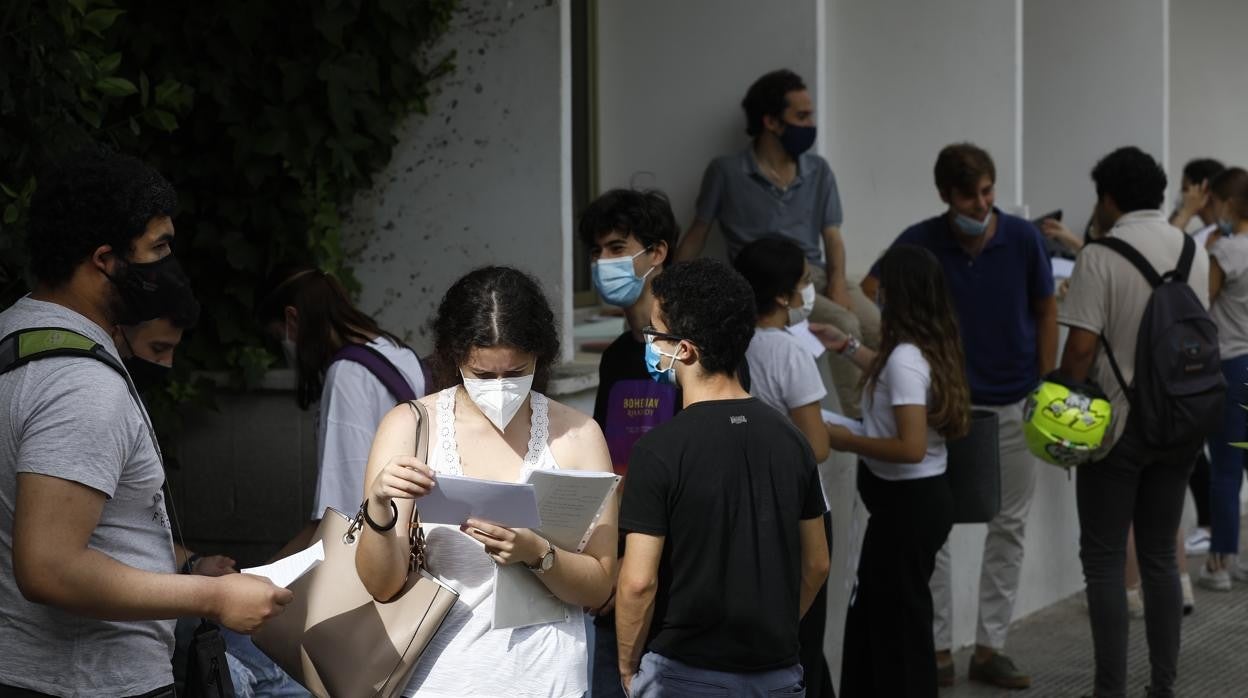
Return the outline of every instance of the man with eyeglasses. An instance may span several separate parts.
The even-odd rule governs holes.
[[[632,450],[619,527],[628,535],[617,590],[616,625],[621,683],[629,696],[668,695],[693,682],[716,687],[726,695],[752,695],[774,691],[804,697],[797,626],[826,578],[830,563],[822,519],[825,507],[813,454],[804,436],[782,414],[748,395],[736,375],[755,328],[753,291],[742,276],[716,260],[702,259],[670,266],[652,285],[651,326],[644,329],[647,368],[654,380],[681,387],[683,411],[641,437]]]

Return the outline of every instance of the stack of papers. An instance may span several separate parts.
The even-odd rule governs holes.
[[[861,436],[865,436],[865,429],[862,421],[846,417],[846,416],[825,409],[821,411],[823,422],[847,428],[854,435]]]
[[[419,511],[421,522],[452,525],[458,526],[470,518],[482,519],[507,528],[539,528],[543,523],[539,514],[537,495],[533,484],[483,480],[467,477],[439,474],[431,491],[419,500]]]
[[[808,319],[787,327],[787,331],[798,340],[799,344],[809,352],[813,357],[817,358],[823,355],[827,351],[822,342],[810,329]]]
[[[265,565],[241,570],[242,573],[265,577],[269,579],[274,585],[281,587],[288,587],[325,559],[323,542],[319,539],[314,544],[299,552]]]

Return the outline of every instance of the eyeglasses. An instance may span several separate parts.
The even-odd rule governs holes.
[[[641,331],[646,344],[651,344],[660,339],[677,342],[680,341],[687,341],[686,338],[659,331],[652,326],[647,326]]]

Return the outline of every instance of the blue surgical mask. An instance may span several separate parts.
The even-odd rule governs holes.
[[[676,360],[676,354],[667,354],[658,349],[657,344],[648,341],[645,348],[645,358],[647,370],[654,381],[660,384],[676,385],[676,378],[674,368]],[[672,362],[667,369],[660,368],[664,357],[671,358]]]
[[[990,210],[984,219],[980,221],[962,214],[957,214],[955,220],[958,227],[965,235],[977,237],[982,236],[986,231],[992,218],[993,212]]]
[[[1222,234],[1226,236],[1232,236],[1236,234],[1231,219],[1222,218],[1218,220],[1217,224]]]
[[[645,278],[653,271],[654,267],[641,276],[637,275],[634,268],[633,259],[648,251],[644,249],[633,256],[597,260],[592,265],[592,274],[594,285],[604,302],[617,307],[627,307],[633,305],[642,293]]]
[[[812,146],[816,139],[817,133],[816,127],[791,124],[786,122],[784,131],[779,136],[780,143],[787,154],[795,160]]]

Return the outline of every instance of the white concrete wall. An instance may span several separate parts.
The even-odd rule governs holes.
[[[361,308],[376,315],[384,327],[406,336],[421,353],[432,348],[427,325],[448,286],[469,270],[487,264],[510,264],[537,276],[551,300],[569,338],[571,319],[570,267],[571,263],[570,158],[567,43],[568,5],[537,0],[497,3],[486,0],[463,0],[436,55],[456,50],[455,72],[439,84],[439,92],[430,102],[430,117],[415,117],[402,126],[391,164],[376,178],[376,186],[357,200],[349,226],[349,245],[359,249],[356,271],[363,284]]]
[[[827,78],[824,91],[828,109],[826,135],[819,144],[837,176],[845,211],[844,232],[849,276],[863,273],[906,226],[944,210],[933,182],[932,169],[939,150],[949,143],[969,140],[989,151],[996,163],[998,202],[1002,205],[1018,204],[1017,53],[1018,3],[1005,0],[948,0],[923,4],[904,0],[828,0],[826,16]]]
[[[1102,0],[1094,3],[1077,0],[1048,0],[1026,3],[1024,21],[1024,194],[1035,215],[1060,207],[1071,230],[1081,231],[1095,204],[1095,191],[1089,174],[1096,161],[1117,147],[1134,144],[1163,162],[1167,157],[1167,109],[1166,82],[1167,0]]]
[[[1170,54],[1170,161],[1168,171],[1170,182],[1170,205],[1177,196],[1182,167],[1188,160],[1198,157],[1214,157],[1229,165],[1248,167],[1248,47],[1243,40],[1243,33],[1248,24],[1248,4],[1240,0],[1170,0],[1171,49]]]
[[[817,1],[805,0],[781,3],[761,3],[750,0],[600,0],[598,7],[598,103],[597,108],[599,184],[602,191],[615,187],[656,187],[668,193],[682,231],[691,222],[702,173],[712,157],[742,149],[748,144],[740,102],[751,82],[768,71],[786,67],[802,75],[811,91],[818,92],[815,25]],[[718,234],[707,250],[722,255]]]

